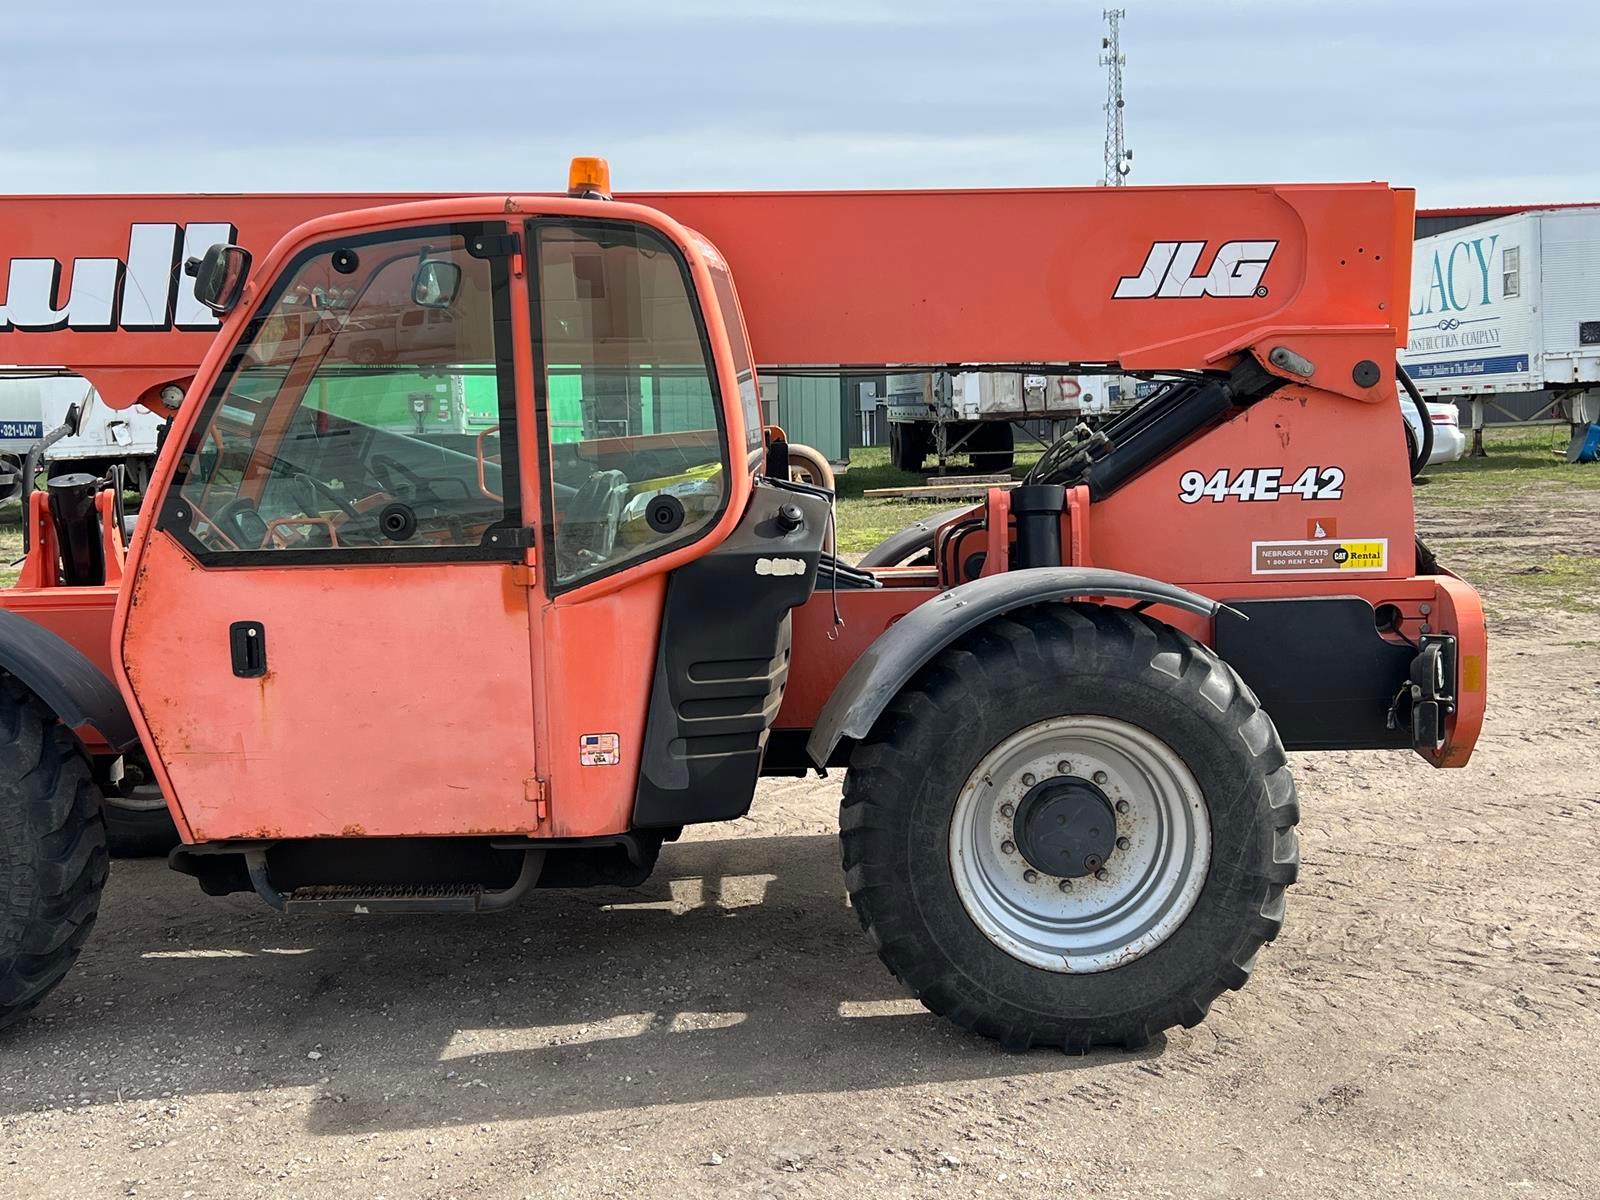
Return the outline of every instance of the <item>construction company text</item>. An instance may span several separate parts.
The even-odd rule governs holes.
[[[12,330],[39,332],[66,330],[86,332],[191,330],[206,331],[217,329],[220,320],[196,300],[190,287],[180,285],[182,264],[188,258],[202,256],[212,245],[237,241],[233,224],[208,222],[183,225],[172,223],[132,223],[126,257],[82,257],[70,259],[70,282],[63,297],[63,262],[51,257],[9,258],[0,306],[0,333]]]

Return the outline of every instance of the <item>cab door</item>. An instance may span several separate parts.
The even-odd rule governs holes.
[[[273,277],[209,394],[174,424],[183,449],[160,488],[158,519],[133,551],[133,582],[119,600],[123,687],[137,710],[161,780],[193,839],[534,832],[539,824],[523,475],[517,448],[518,413],[508,231],[499,223],[466,221],[330,237],[299,252]]]

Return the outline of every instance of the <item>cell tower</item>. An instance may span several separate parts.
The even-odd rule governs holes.
[[[1123,76],[1125,57],[1120,50],[1120,20],[1126,16],[1126,9],[1103,10],[1103,16],[1108,24],[1108,33],[1103,37],[1100,64],[1108,68],[1108,91],[1104,109],[1106,113],[1106,130],[1104,146],[1104,186],[1122,186],[1131,171],[1132,151],[1125,146]]]

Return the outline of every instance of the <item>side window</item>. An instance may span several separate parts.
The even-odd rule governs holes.
[[[1520,295],[1520,247],[1507,247],[1502,252],[1502,296],[1508,298]]]
[[[717,256],[712,262],[710,271],[719,307],[729,338],[740,390],[740,400],[746,428],[746,449],[752,456],[764,450],[764,438],[759,396],[759,386],[747,337],[731,277]]]
[[[535,322],[542,346],[542,402],[550,470],[547,538],[556,588],[571,586],[692,540],[715,522],[727,499],[727,454],[718,391],[700,313],[684,259],[676,247],[648,228],[622,222],[550,221],[533,224],[538,266]]]
[[[501,538],[491,532],[520,522],[510,431],[512,382],[499,366],[510,350],[495,343],[510,303],[504,261],[474,257],[467,243],[484,231],[477,225],[399,231],[320,245],[302,254],[280,277],[236,347],[180,462],[167,523],[204,553],[313,551],[361,558],[378,550],[415,552],[417,557],[459,557],[467,550],[498,557]]]

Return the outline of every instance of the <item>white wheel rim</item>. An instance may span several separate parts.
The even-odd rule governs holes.
[[[1136,726],[1100,715],[1058,717],[1027,727],[1001,742],[980,761],[958,795],[949,832],[949,859],[956,889],[971,920],[990,940],[1017,960],[1059,973],[1092,973],[1112,969],[1140,958],[1167,940],[1193,909],[1207,876],[1211,850],[1209,815],[1200,788],[1186,765],[1162,740]],[[1065,774],[1092,781],[1115,808],[1117,846],[1097,873],[1067,880],[1032,867],[1015,845],[1015,810],[1036,782]]]

